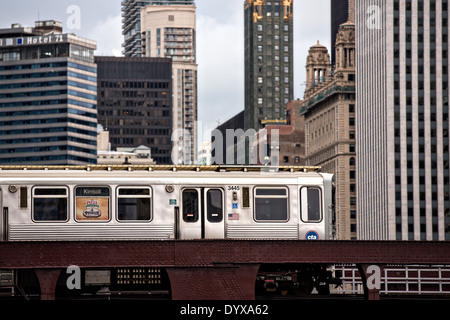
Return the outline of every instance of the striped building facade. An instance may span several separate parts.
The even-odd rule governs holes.
[[[450,240],[449,154],[448,59],[449,45],[448,0],[360,0],[356,2],[357,94],[357,141],[358,227],[358,238],[378,240]]]

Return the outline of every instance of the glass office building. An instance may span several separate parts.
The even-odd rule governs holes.
[[[94,60],[95,42],[69,34],[62,34],[62,24],[57,21],[38,21],[33,29],[16,24],[6,29],[0,29],[0,165],[62,165],[95,164],[97,156],[97,70]]]
[[[153,58],[143,57],[139,58],[121,57],[98,57],[94,57],[98,67],[98,122],[109,132],[110,142],[112,149],[143,145],[150,148],[153,160],[159,165],[172,164],[171,158],[172,146],[172,60],[167,58]]]

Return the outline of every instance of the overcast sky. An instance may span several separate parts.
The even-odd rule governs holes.
[[[244,35],[243,0],[196,0],[197,10],[197,61],[199,65],[199,86],[198,90],[199,102],[199,119],[203,124],[203,130],[205,134],[219,123],[224,122],[244,109]],[[2,0],[0,15],[1,28],[9,27],[13,23],[20,23],[25,26],[33,26],[35,21],[55,19],[63,22],[65,33],[72,33],[97,41],[98,47],[96,55],[121,55],[123,38],[121,31],[121,0],[14,0]],[[309,47],[319,42],[330,49],[330,0],[295,0],[294,5],[294,65],[294,79],[295,99],[303,97],[306,58]],[[80,9],[80,19],[74,20],[73,4]],[[72,24],[80,20],[79,26]]]

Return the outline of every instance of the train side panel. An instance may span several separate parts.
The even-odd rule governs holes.
[[[226,237],[230,239],[289,239],[293,240],[298,239],[298,215],[296,210],[297,198],[295,191],[297,185],[266,184],[262,183],[258,185],[247,185],[227,186],[232,189],[228,192],[227,207],[228,208]]]
[[[135,240],[196,239],[261,239],[320,240],[329,238],[329,209],[331,202],[331,175],[313,173],[305,174],[286,173],[266,176],[253,174],[207,173],[181,174],[170,172],[162,176],[133,173],[128,174],[104,172],[94,174],[83,171],[73,172],[55,172],[50,176],[45,172],[33,172],[32,176],[22,171],[8,178],[2,177],[1,190],[0,239],[11,241],[58,241]]]
[[[7,236],[8,241],[59,240],[63,241],[78,240],[88,240],[92,241],[103,240],[160,240],[174,238],[174,218],[168,208],[155,208],[153,198],[160,193],[158,186],[152,188],[147,185],[128,184],[122,185],[115,185],[98,182],[94,184],[77,186],[73,185],[64,186],[52,184],[42,185],[21,185],[22,189],[27,188],[29,194],[26,207],[17,208],[17,203],[23,201],[18,193],[11,193],[6,197],[4,206],[17,209],[9,212]],[[145,213],[138,218],[133,210],[137,207],[145,207]],[[67,194],[55,196],[51,193],[56,193],[66,190]],[[45,216],[46,212],[54,211],[58,211],[55,215]],[[93,193],[91,194],[79,194],[80,190]],[[101,194],[101,190],[108,190],[108,193]]]

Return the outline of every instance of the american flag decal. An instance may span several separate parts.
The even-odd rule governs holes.
[[[233,214],[228,214],[228,220],[239,220],[239,214],[235,213],[231,213]]]

